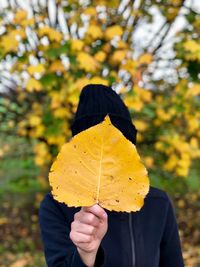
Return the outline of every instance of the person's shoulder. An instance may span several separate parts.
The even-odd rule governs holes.
[[[55,202],[51,193],[52,192],[48,192],[48,194],[47,192],[40,203],[40,207],[48,206],[54,204],[52,203],[56,203]]]
[[[157,187],[150,186],[150,188],[146,198],[150,199],[159,198],[164,200],[168,202],[169,201],[169,197],[167,193],[164,190],[156,188]]]
[[[53,196],[51,192],[50,192],[46,193],[46,194],[42,200],[40,204],[40,207],[51,207],[51,206],[60,208],[63,207],[67,207],[64,203],[58,202]]]
[[[166,211],[173,206],[172,203],[172,201],[168,194],[168,193],[161,189],[159,189],[155,187],[150,186],[150,187],[149,191],[144,200],[144,207],[143,212],[149,212],[152,214],[160,214],[161,210],[164,212],[168,212]]]
[[[78,211],[80,209],[78,208],[73,207],[69,207],[64,203],[62,203],[58,201],[55,199],[54,198],[51,192],[48,192],[44,197],[40,203],[39,214],[45,214],[43,213],[53,214],[57,216],[61,216],[66,218],[70,218],[73,217],[74,213]]]

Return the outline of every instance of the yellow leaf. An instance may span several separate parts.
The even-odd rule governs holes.
[[[81,51],[83,49],[84,43],[82,40],[76,39],[78,40],[72,40],[71,43],[71,47],[72,51]]]
[[[67,108],[65,107],[60,107],[56,109],[55,109],[53,113],[55,118],[69,118],[70,116],[70,114]]]
[[[110,59],[110,63],[113,64],[113,63],[117,63],[117,64],[121,62],[125,59],[127,54],[127,50],[118,50],[114,52]]]
[[[134,122],[133,122],[135,126],[138,131],[144,131],[148,128],[148,124],[146,122],[139,120],[134,120]]]
[[[148,156],[147,155],[144,159],[145,165],[150,168],[152,168],[154,164],[154,159],[152,157]]]
[[[10,267],[23,267],[27,266],[27,265],[29,262],[27,258],[23,258],[16,260],[14,263],[10,264]]]
[[[45,143],[41,142],[37,144],[34,147],[34,151],[36,155],[35,159],[35,163],[39,166],[45,165],[49,160],[50,162],[51,157],[50,153],[49,155],[48,147]]]
[[[32,65],[27,68],[27,72],[28,71],[30,75],[32,75],[36,73],[39,73],[40,74],[45,72],[45,68],[43,64],[38,64],[36,65]]]
[[[17,50],[18,46],[18,42],[15,36],[10,34],[9,34],[5,36],[3,36],[1,41],[0,46],[4,48],[5,52],[5,53],[13,51],[12,52],[18,51]]]
[[[139,65],[144,64],[150,64],[152,62],[153,58],[154,57],[150,54],[148,53],[144,53],[146,54],[141,55],[138,60]]]
[[[34,127],[40,125],[41,123],[41,117],[35,115],[31,115],[29,119],[29,122],[30,126]]]
[[[100,77],[94,77],[92,78],[88,81],[92,84],[103,84],[107,86],[108,86],[109,82],[108,84],[108,80],[106,80]]]
[[[136,70],[137,64],[134,60],[130,59],[126,60],[126,61],[123,65],[122,64],[120,68],[123,70],[126,70],[134,77]]]
[[[98,65],[98,62],[90,55],[84,52],[80,52],[79,54],[78,52],[77,61],[79,62],[80,66],[80,68],[84,69],[85,71],[89,71],[93,72],[97,69]]]
[[[114,38],[113,37],[117,36],[121,36],[123,33],[123,28],[122,30],[121,26],[117,25],[113,25],[115,26],[111,26],[106,29],[105,34],[106,39],[110,40]]]
[[[96,56],[94,56],[97,61],[102,62],[104,61],[106,57],[106,53],[102,51],[98,51],[95,55]]]
[[[191,96],[195,96],[200,95],[200,84],[196,84],[198,83],[194,84],[190,87],[192,88],[189,88],[186,94],[186,97]]]
[[[58,31],[54,29],[49,27],[49,26],[46,25],[44,26],[40,28],[39,28],[38,32],[39,36],[42,36],[47,35],[51,41],[53,41],[60,42],[62,39],[63,35]]]
[[[34,25],[34,17],[30,18],[28,18],[27,13],[26,11],[22,10],[18,10],[17,13],[16,13],[14,18],[13,21],[14,24],[18,24],[25,27],[29,25]]]
[[[56,71],[63,73],[66,71],[64,66],[60,60],[56,60],[50,65],[49,70],[51,72],[58,72]]]
[[[84,11],[84,14],[88,15],[95,16],[97,12],[95,7],[89,6],[91,7],[87,7]]]
[[[108,114],[102,122],[76,135],[67,143],[63,145],[61,150],[51,168],[49,175],[49,180],[54,198],[60,202],[64,202],[69,206],[90,206],[96,203],[109,210],[122,211],[136,211],[140,210],[144,203],[144,199],[149,191],[149,181],[146,169],[141,162],[135,146],[128,140],[124,136],[111,122]]]
[[[19,24],[20,23],[27,18],[27,12],[23,10],[18,10],[17,13],[16,13],[14,18],[13,21],[15,24]]]
[[[164,167],[164,169],[168,171],[172,171],[176,166],[178,162],[179,159],[178,158],[175,154],[171,154],[173,155],[170,155],[169,159],[165,162]]]
[[[28,92],[39,91],[43,88],[42,87],[40,83],[40,82],[33,78],[30,78],[27,83],[26,86],[26,88]]]
[[[91,36],[92,36],[93,39],[99,39],[97,38],[101,39],[103,35],[102,29],[98,26],[96,25],[90,25],[88,28],[87,33]]]
[[[120,49],[127,49],[128,47],[127,43],[125,41],[119,40],[119,42],[117,44],[117,48]]]
[[[184,43],[184,47],[188,53],[185,53],[185,57],[189,59],[190,60],[196,60],[196,58],[199,62],[200,60],[200,43],[194,40],[189,40]]]

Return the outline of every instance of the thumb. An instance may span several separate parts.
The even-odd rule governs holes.
[[[94,205],[90,207],[84,207],[81,209],[85,212],[89,212],[91,213],[100,219],[104,221],[107,220],[107,214],[104,209],[97,204]]]

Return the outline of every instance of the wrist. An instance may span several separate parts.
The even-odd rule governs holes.
[[[79,248],[77,248],[77,250],[79,254],[81,259],[87,267],[94,267],[97,253],[98,249],[94,251],[88,252],[83,250]]]

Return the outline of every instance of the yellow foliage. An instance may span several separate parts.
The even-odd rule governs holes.
[[[102,78],[97,76],[93,77],[90,79],[89,80],[90,83],[93,84],[103,84],[108,86],[109,83],[108,80]]]
[[[122,61],[126,59],[126,56],[128,51],[126,50],[116,50],[112,55],[109,60],[110,64],[113,65],[121,63]]]
[[[87,15],[94,16],[97,14],[96,8],[91,6],[90,6],[86,8],[83,13]]]
[[[27,12],[23,10],[18,10],[15,15],[14,20],[13,18],[13,23],[16,24],[20,25],[24,27],[26,27],[30,25],[34,25],[34,17],[28,19],[27,14]]]
[[[83,78],[80,78],[75,82],[73,87],[73,91],[76,90],[80,92],[84,86],[88,84],[89,83],[89,79],[85,77],[81,77]]]
[[[89,25],[87,32],[93,39],[101,39],[103,35],[103,32],[101,28],[97,25]]]
[[[163,166],[165,170],[170,171],[174,170],[174,169],[176,166],[179,159],[178,158],[176,154],[172,154],[168,157],[170,158],[166,161],[167,162],[163,164],[165,165]]]
[[[117,8],[119,5],[120,1],[118,0],[109,0],[111,1],[103,0],[94,0],[94,3],[98,5],[107,7],[108,8]]]
[[[139,65],[146,64],[148,65],[149,64],[152,62],[153,58],[152,54],[146,53],[142,55],[141,55],[138,60],[138,63]]]
[[[156,150],[161,151],[162,152],[165,148],[165,146],[163,142],[161,141],[157,141],[154,146],[155,146]]]
[[[118,91],[120,93],[118,94],[123,94],[127,92],[128,91],[127,87],[123,86],[121,86]]]
[[[137,62],[131,59],[127,59],[125,63],[122,63],[122,66],[121,64],[120,69],[125,70],[126,70],[134,77],[136,71],[137,63]]]
[[[31,136],[35,138],[39,138],[39,137],[43,136],[45,129],[44,125],[40,124],[38,126],[37,124],[37,128],[36,126],[32,131],[32,135]]]
[[[105,34],[106,39],[110,40],[114,38],[113,37],[117,36],[121,36],[123,34],[123,30],[121,26],[117,25],[113,25],[115,26],[111,26],[106,29]]]
[[[18,10],[15,15],[14,20],[13,18],[13,23],[18,24],[19,24],[24,20],[27,18],[27,12],[24,10]]]
[[[148,124],[145,122],[141,120],[134,120],[134,122],[133,122],[137,130],[143,132],[144,130],[145,132],[148,127]]]
[[[111,47],[110,43],[106,42],[108,43],[105,43],[102,47],[102,51],[103,51],[108,54],[110,51],[111,53]]]
[[[78,39],[74,40],[72,40],[71,43],[71,47],[72,51],[81,51],[82,50],[84,46],[84,42],[82,40]]]
[[[135,86],[134,89],[135,94],[137,94],[141,99],[143,101],[147,103],[151,101],[152,99],[152,94],[150,90],[144,89],[138,86]]]
[[[141,111],[144,105],[144,104],[138,96],[133,96],[129,97],[126,97],[124,101],[124,102],[127,106],[129,108],[134,109],[134,110],[139,112],[140,111]]]
[[[149,180],[147,176],[147,172],[140,159],[135,146],[131,142],[127,140],[119,130],[113,126],[108,115],[103,122],[88,129],[74,136],[68,143],[64,144],[61,150],[51,168],[49,175],[49,181],[52,188],[52,193],[55,199],[65,203],[69,206],[90,206],[96,203],[109,210],[122,211],[136,211],[140,210],[144,203],[144,199],[149,191]]]
[[[161,108],[159,106],[156,111],[158,118],[162,121],[169,121],[171,118],[171,114],[169,112],[165,112],[167,111]]]
[[[104,61],[106,57],[106,53],[102,51],[98,51],[95,55],[94,57],[97,61],[101,62],[105,62]]]
[[[42,86],[39,81],[33,78],[30,78],[26,84],[26,90],[29,92],[37,91],[41,91],[42,87]]]
[[[41,123],[41,117],[31,114],[29,118],[29,122],[30,126],[34,127],[40,125]]]
[[[154,165],[154,159],[150,156],[146,156],[145,158],[144,156],[144,161],[145,165],[149,168],[152,168]]]
[[[39,64],[35,65],[32,65],[28,66],[27,70],[30,75],[32,75],[36,73],[37,73],[41,74],[45,72],[45,68],[43,64]]]
[[[58,108],[53,111],[53,113],[55,118],[69,118],[71,115],[66,107],[60,107]]]
[[[186,97],[191,96],[195,96],[200,95],[200,84],[194,83],[188,90],[186,94]]]
[[[58,72],[56,71],[63,73],[66,71],[64,66],[60,60],[56,60],[54,61],[53,62],[50,66],[49,69],[50,72]]]
[[[195,131],[200,128],[200,123],[199,118],[192,116],[188,116],[188,121],[187,119],[188,127],[188,131],[191,133],[197,132]]]
[[[48,144],[53,145],[58,145],[59,149],[66,141],[66,139],[64,135],[61,135],[57,136],[48,136],[47,138]]]
[[[49,153],[48,146],[43,142],[41,142],[37,144],[34,147],[34,151],[36,155],[35,158],[35,163],[39,166],[40,166],[44,165],[50,161],[51,157]]]
[[[17,132],[20,136],[25,136],[27,133],[27,128],[26,130],[27,125],[27,121],[26,120],[22,120],[18,123],[17,127],[18,125]]]
[[[42,36],[40,37],[47,35],[50,40],[53,41],[60,42],[62,40],[63,36],[60,32],[46,25],[44,26],[40,28],[39,28],[38,32],[39,36]]]
[[[12,52],[16,52],[18,47],[18,43],[19,43],[17,40],[15,35],[9,34],[4,36],[3,36],[1,40],[0,46],[3,47],[3,48],[5,52],[5,53]]]
[[[188,53],[185,53],[185,57],[190,60],[196,60],[200,61],[200,43],[196,40],[189,40],[184,43],[184,47]]]
[[[119,40],[117,44],[117,48],[120,49],[128,49],[128,46],[126,42],[121,40]]]
[[[189,172],[189,168],[185,167],[177,167],[176,170],[176,174],[179,176],[187,177]]]
[[[77,60],[79,63],[80,64],[79,67],[84,70],[90,72],[95,72],[97,70],[98,66],[99,66],[97,61],[90,55],[84,52],[79,52],[77,56]]]

